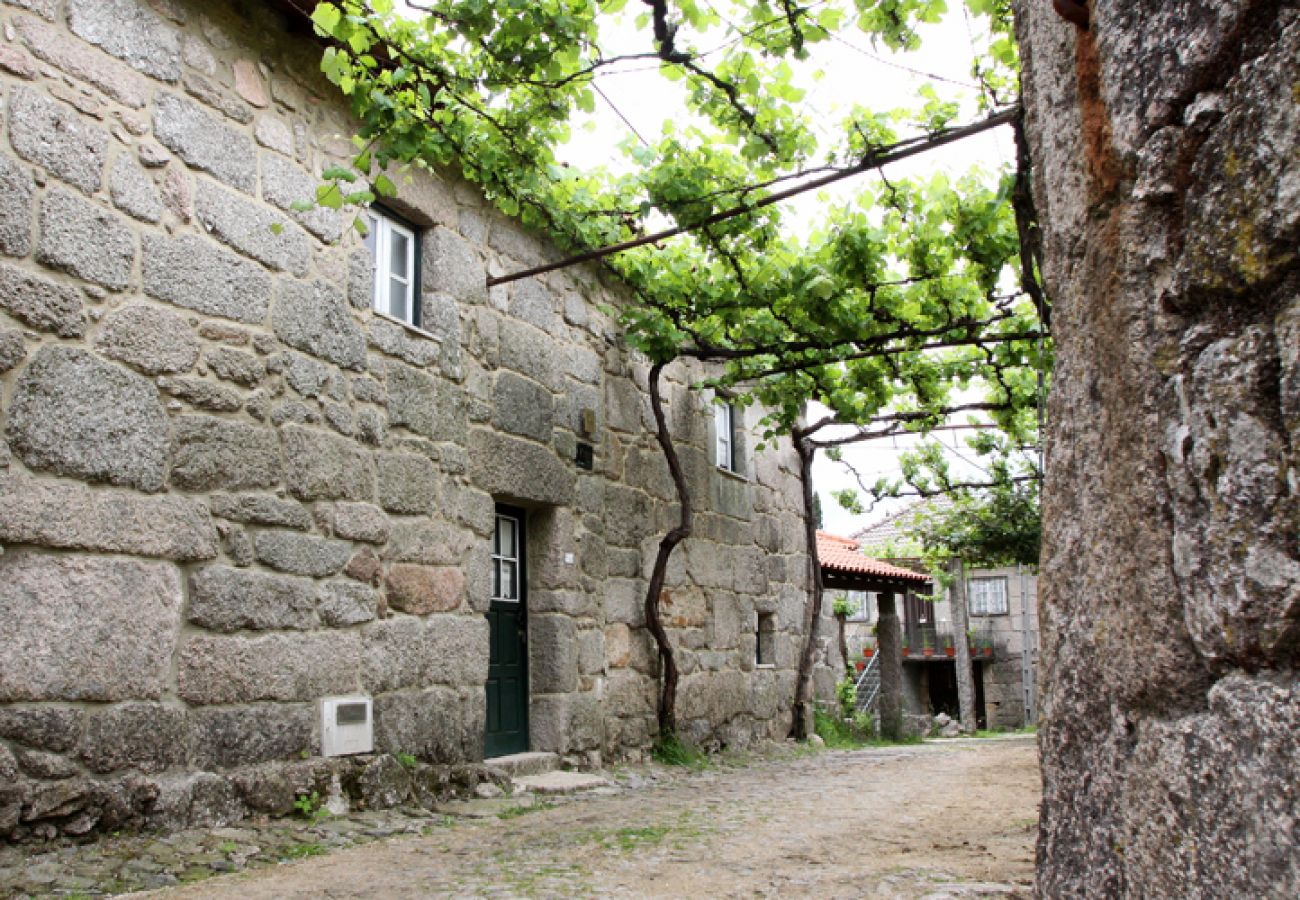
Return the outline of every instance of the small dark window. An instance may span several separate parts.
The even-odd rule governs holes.
[[[775,641],[776,637],[775,623],[775,614],[759,612],[757,616],[756,641],[756,656],[755,660],[757,665],[775,665],[776,659]]]
[[[372,207],[364,213],[368,232],[365,242],[373,260],[372,306],[376,311],[416,327],[420,327],[420,283],[419,274],[420,252],[418,231],[408,223],[386,210]]]
[[[739,416],[737,408],[729,402],[719,402],[714,406],[715,442],[715,464],[720,468],[733,472],[740,472],[740,456],[738,448],[737,427]]]

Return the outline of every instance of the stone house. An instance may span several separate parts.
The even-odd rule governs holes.
[[[371,212],[365,241],[348,227],[353,213],[291,211],[292,201],[312,197],[318,172],[350,155],[350,122],[319,70],[320,47],[293,3],[223,0],[3,0],[0,13],[0,415],[0,836],[79,834],[102,828],[235,820],[251,811],[286,812],[305,790],[362,792],[399,753],[420,759],[420,777],[445,786],[447,768],[518,750],[549,750],[580,766],[641,754],[653,741],[657,659],[642,619],[645,579],[659,535],[675,515],[673,486],[650,431],[645,362],[628,351],[606,309],[622,302],[621,288],[587,267],[487,290],[485,277],[555,258],[555,250],[491,209],[474,187],[447,173],[416,170],[397,176],[398,197]],[[695,536],[675,555],[664,605],[683,673],[678,714],[687,737],[712,747],[786,735],[808,590],[797,460],[788,449],[748,452],[744,416],[686,387],[692,373],[675,366],[666,401],[699,510]],[[323,726],[368,728],[375,754],[323,757]],[[405,782],[390,803],[420,791]]]
[[[976,716],[982,728],[1017,729],[1036,722],[1036,684],[1039,650],[1037,600],[1037,573],[1020,566],[967,569],[966,574],[969,626],[981,651],[974,659],[973,671],[976,694]],[[901,606],[903,632],[910,651],[904,662],[904,690],[907,713],[918,716],[945,712],[956,718],[958,707],[955,666],[942,649],[950,641],[955,648],[965,642],[954,633],[948,590],[942,588],[937,598],[924,591],[909,591]],[[936,498],[919,502],[853,534],[863,554],[888,558],[899,565],[916,567],[920,561],[907,558],[907,528],[912,518],[927,505],[944,500]],[[855,610],[847,621],[849,659],[857,659],[870,641],[875,618],[875,597],[872,592],[860,591],[847,594]],[[923,652],[927,645],[935,651],[930,657]]]

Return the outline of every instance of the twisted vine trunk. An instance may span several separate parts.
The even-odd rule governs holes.
[[[804,642],[797,672],[791,736],[801,741],[810,737],[812,723],[812,677],[815,660],[817,627],[820,620],[824,596],[824,588],[816,548],[816,513],[811,469],[815,455],[815,448],[809,446],[804,436],[796,429],[790,437],[799,456],[804,506],[804,527],[810,570],[811,595],[808,614],[805,618]]]
[[[672,645],[662,621],[660,602],[670,558],[676,547],[691,535],[693,512],[691,494],[663,410],[660,380],[665,363],[655,363],[651,368],[648,379],[649,394],[656,427],[656,438],[666,460],[679,500],[679,520],[677,525],[666,533],[660,541],[648,586],[645,602],[645,623],[656,642],[660,661],[661,687],[658,711],[659,732],[661,737],[676,734],[676,703],[679,674]]]

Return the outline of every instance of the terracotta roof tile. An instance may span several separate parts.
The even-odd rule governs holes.
[[[903,568],[863,555],[859,551],[859,542],[818,531],[817,536],[818,559],[823,569],[839,574],[852,575],[864,575],[881,578],[894,579],[928,584],[932,579],[929,575]]]

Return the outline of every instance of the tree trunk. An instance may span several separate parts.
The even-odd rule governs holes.
[[[847,615],[840,613],[836,613],[838,644],[841,660],[843,664],[846,676],[852,672],[849,662],[849,658],[846,635],[847,621]]]
[[[655,363],[649,373],[649,391],[656,427],[656,436],[669,468],[679,498],[679,521],[677,526],[667,532],[660,541],[645,598],[645,618],[648,629],[656,641],[660,661],[661,687],[658,710],[659,734],[664,737],[674,735],[677,727],[675,711],[679,674],[672,645],[662,621],[660,602],[670,557],[677,545],[690,536],[692,529],[693,511],[690,491],[676,451],[663,409],[660,381],[664,363]]]
[[[949,570],[953,580],[950,595],[954,641],[957,651],[954,658],[959,702],[959,714],[962,731],[972,733],[977,730],[977,718],[975,704],[975,690],[971,657],[967,647],[968,613],[968,604],[963,562],[959,557],[951,561]]]
[[[1258,0],[1090,0],[1090,30],[1084,31],[1038,0],[1014,0],[1036,206],[1043,226],[1044,284],[1052,301],[1056,363],[1049,409],[1043,510],[1041,754],[1044,785],[1036,889],[1042,897],[1300,896],[1300,852],[1282,822],[1296,819],[1296,774],[1300,769],[1300,617],[1300,545],[1296,544],[1300,434],[1300,118],[1300,14],[1295,3]]]
[[[889,740],[900,740],[904,735],[902,690],[903,676],[901,649],[901,628],[893,592],[878,593],[877,646],[876,651],[880,668],[880,735]]]
[[[804,506],[804,525],[810,572],[810,595],[809,611],[805,618],[804,640],[797,673],[791,734],[796,740],[806,740],[812,731],[812,713],[813,675],[817,637],[824,597],[824,587],[816,549],[816,511],[811,470],[816,450],[808,445],[796,428],[791,438],[800,459]]]

